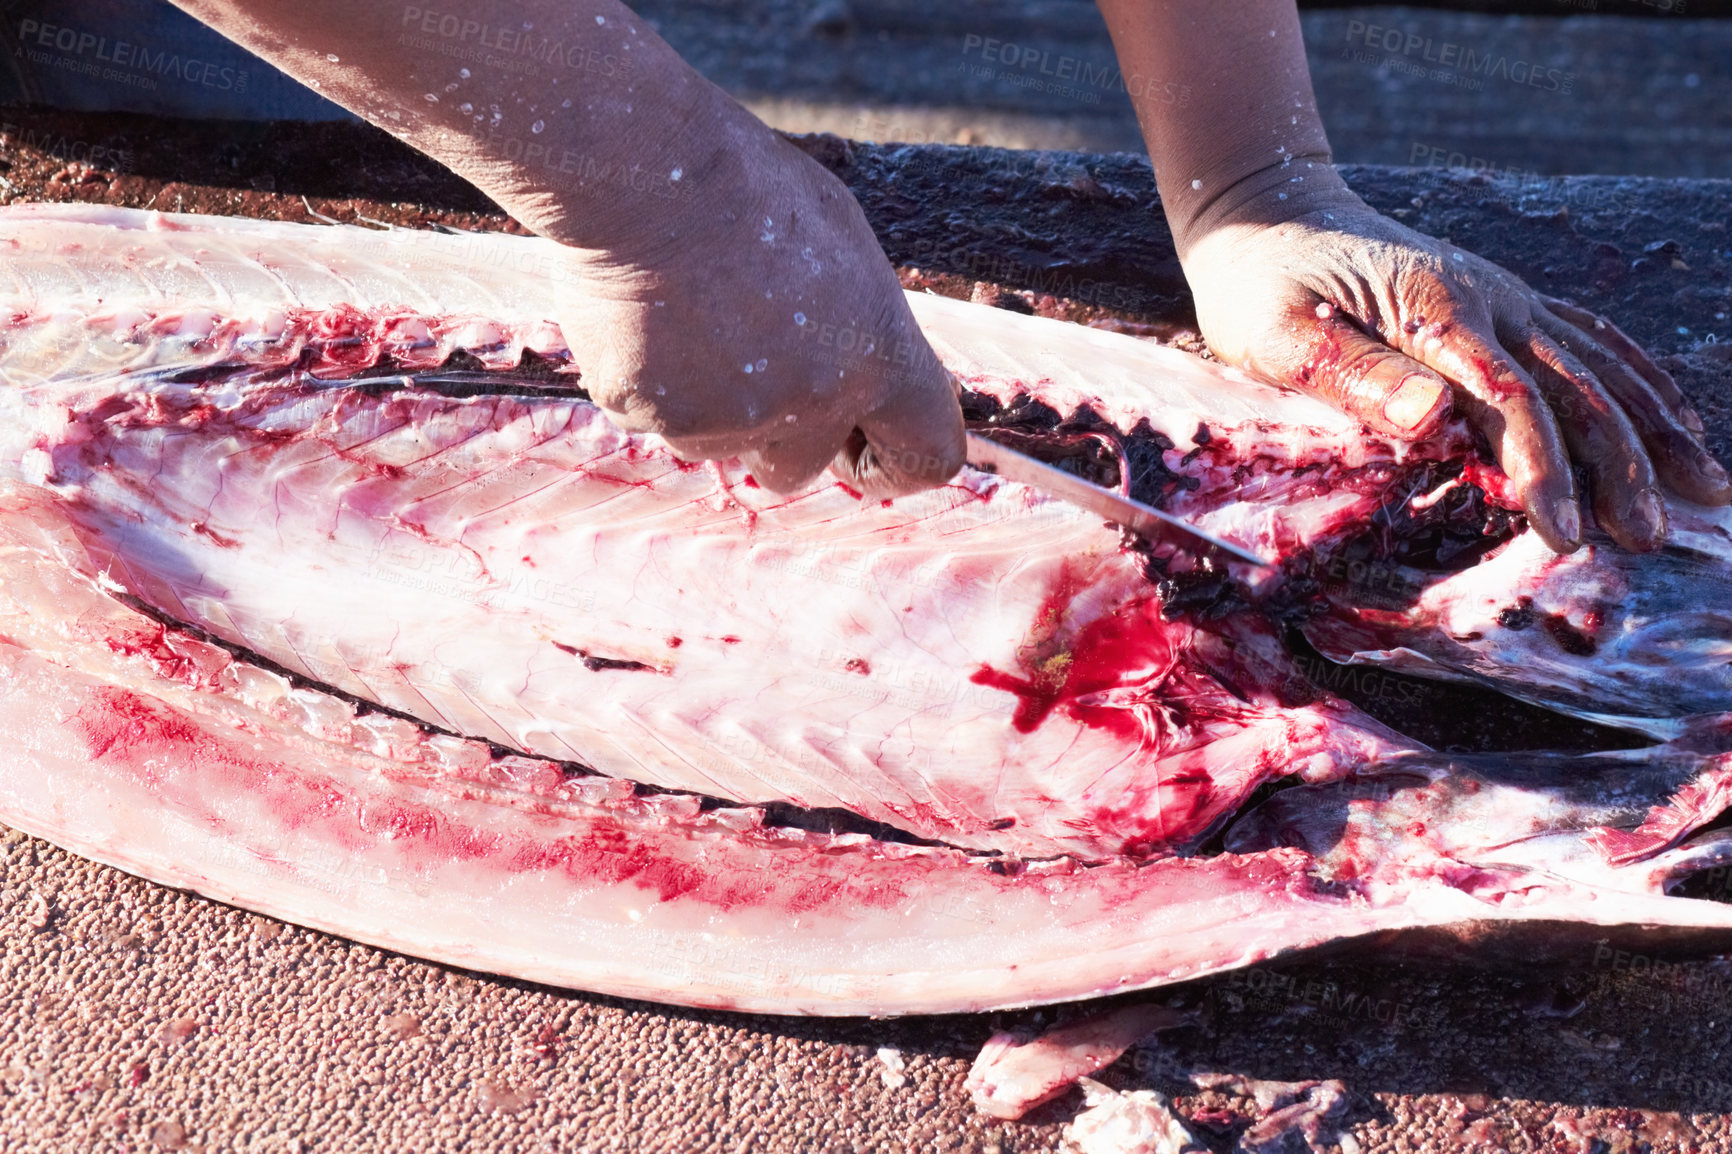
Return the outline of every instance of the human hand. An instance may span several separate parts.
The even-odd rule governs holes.
[[[1502,267],[1382,217],[1346,191],[1330,203],[1286,220],[1267,200],[1212,228],[1189,247],[1184,260],[1202,331],[1216,355],[1270,380],[1317,394],[1385,434],[1415,440],[1436,430],[1453,408],[1486,437],[1540,536],[1557,552],[1572,552],[1582,540],[1573,465],[1585,474],[1594,517],[1616,543],[1639,552],[1657,548],[1667,535],[1659,482],[1693,502],[1718,505],[1732,499],[1732,482],[1703,446],[1701,422],[1670,377],[1614,325],[1581,308],[1540,294]]]
[[[339,0],[175,0],[178,6],[471,181],[532,231],[566,245],[554,309],[593,399],[627,431],[660,433],[685,458],[742,457],[759,483],[780,493],[800,488],[828,466],[861,492],[881,496],[942,484],[964,460],[963,421],[955,387],[922,336],[864,215],[842,184],[706,80],[619,0],[468,0],[464,29],[521,26],[560,50],[562,66],[535,80],[509,68],[456,69],[447,56],[402,48],[408,17]]]
[[[763,486],[784,494],[805,486],[827,466],[845,483],[871,496],[887,496],[942,484],[964,463],[964,430],[957,389],[916,325],[899,283],[855,200],[838,179],[806,155],[754,122],[737,126],[738,144],[725,155],[731,171],[703,173],[703,190],[728,189],[725,200],[709,191],[683,195],[679,180],[656,183],[662,201],[645,204],[643,235],[611,245],[605,253],[573,253],[573,273],[557,312],[592,397],[621,428],[660,434],[677,454],[690,459],[740,456]]]

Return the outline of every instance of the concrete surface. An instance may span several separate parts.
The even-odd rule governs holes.
[[[1313,7],[1301,16],[1320,107],[1339,162],[1465,166],[1526,173],[1593,173],[1732,178],[1732,20],[1702,18],[1732,13],[1729,0],[1536,0],[1510,5],[1451,0],[1441,8],[1485,8],[1479,13],[1426,7]],[[687,0],[642,0],[632,5],[696,66],[771,123],[793,132],[829,131],[855,139],[1142,152],[1142,141],[1094,0]],[[0,0],[0,100],[91,111],[122,111],[203,118],[308,119],[348,115],[159,0]],[[77,31],[61,37],[69,52],[45,45],[44,27]],[[163,61],[200,60],[193,79]],[[114,66],[110,43],[123,40],[134,47]]]
[[[972,1114],[960,1083],[975,1050],[997,1026],[1041,1024],[1069,1011],[891,1022],[770,1019],[642,1005],[466,974],[305,931],[124,876],[15,833],[0,840],[0,1147],[34,1151],[715,1150],[1052,1150],[1077,1098],[1060,1099],[1021,1124],[988,1123]],[[1574,947],[1569,970],[1443,964],[1414,957],[1306,959],[1177,987],[1160,995],[1200,1011],[1200,1023],[1126,1057],[1106,1080],[1166,1088],[1216,1151],[1227,1151],[1253,1109],[1247,1100],[1187,1091],[1178,1075],[1193,1066],[1271,1078],[1342,1078],[1353,1096],[1343,1151],[1732,1149],[1731,972],[1709,959],[1661,969],[1644,950]],[[975,293],[1015,292],[1041,311],[1094,310],[1183,344],[1195,342],[1146,166],[1133,158],[948,149],[879,149],[810,142],[855,189],[892,257]],[[1458,173],[1352,169],[1348,177],[1374,203],[1614,315],[1668,362],[1698,405],[1723,457],[1732,446],[1731,184],[1595,179],[1525,182]],[[77,118],[0,109],[6,197],[86,200],[308,219],[308,207],[338,217],[498,227],[484,198],[380,136],[347,126],[245,130],[127,118]],[[1608,745],[1616,736],[1453,689],[1401,709],[1402,693],[1361,701],[1425,739],[1470,748]],[[126,172],[102,171],[56,157],[75,147],[124,154]],[[905,1083],[887,1077],[881,1046],[905,1055]],[[1732,897],[1721,879],[1706,878],[1705,896]]]

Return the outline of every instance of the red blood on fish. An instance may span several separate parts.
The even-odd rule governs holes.
[[[73,715],[73,725],[83,738],[89,755],[96,759],[110,759],[136,764],[152,756],[173,755],[199,746],[202,734],[197,725],[187,719],[169,715],[138,694],[124,689],[115,688],[100,690],[95,706],[82,709]]]
[[[236,539],[228,537],[218,533],[203,522],[192,522],[189,526],[193,531],[208,538],[220,546],[227,548],[237,547],[239,543]]]

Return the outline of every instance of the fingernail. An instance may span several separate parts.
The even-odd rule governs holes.
[[[1704,431],[1704,425],[1699,415],[1693,408],[1686,406],[1679,414],[1680,421],[1689,431],[1700,436]]]
[[[1655,489],[1649,488],[1641,491],[1630,505],[1631,518],[1640,528],[1645,537],[1656,541],[1664,537],[1666,530],[1666,517],[1663,502],[1659,493]]]
[[[1560,533],[1572,547],[1579,543],[1581,534],[1580,515],[1576,501],[1571,498],[1562,498],[1553,506],[1554,521]]]
[[[1695,461],[1697,469],[1708,479],[1715,484],[1726,484],[1729,476],[1723,466],[1707,451],[1703,450],[1698,453]]]
[[[1421,426],[1436,408],[1446,386],[1442,381],[1424,374],[1414,373],[1404,378],[1386,400],[1383,407],[1383,415],[1394,426],[1403,430],[1412,430]]]

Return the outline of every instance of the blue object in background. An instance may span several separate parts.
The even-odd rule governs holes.
[[[352,115],[162,0],[1,0],[0,103],[27,104],[81,111],[129,112],[202,119],[251,120],[352,120]]]

